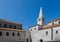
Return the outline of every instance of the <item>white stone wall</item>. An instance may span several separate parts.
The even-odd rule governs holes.
[[[47,24],[50,26],[51,26],[53,22],[55,24],[59,24],[59,22],[60,20],[56,21],[54,21]]]
[[[28,42],[30,42],[30,31],[27,31],[26,29],[26,42],[27,42],[27,38],[28,40]]]
[[[43,25],[42,24],[42,18],[39,18],[37,20],[37,24]],[[40,19],[40,21],[38,20]]]
[[[41,39],[44,41],[60,41],[60,27],[56,27],[48,29],[42,30],[37,30],[42,26],[33,26],[35,27],[31,27],[29,30],[31,34],[32,42],[39,42],[40,38]],[[53,22],[55,24],[53,25],[58,24],[59,24],[59,22],[60,20],[56,21],[55,21],[48,23],[48,26],[51,26]],[[48,35],[46,35],[46,31],[48,31]],[[58,33],[55,32],[58,31]],[[36,31],[35,29],[36,27]],[[32,29],[32,30],[31,31],[31,29]]]
[[[33,31],[38,31],[38,26],[35,26],[29,29],[31,31],[32,28],[32,32]],[[35,29],[36,27],[36,30]]]
[[[53,29],[53,41],[60,41],[60,27],[56,27],[54,28]],[[55,32],[58,31],[58,33]]]
[[[30,31],[32,40],[32,42],[39,42],[40,39],[44,40],[42,41],[60,41],[60,27],[55,27],[51,29],[40,30],[36,31],[32,30],[34,31]],[[48,31],[48,35],[46,35],[46,31]],[[58,33],[55,32],[58,31]],[[53,31],[52,32],[52,30],[53,30]],[[52,35],[52,33],[53,33],[53,34]],[[52,39],[53,39],[54,40],[52,40]]]
[[[33,31],[30,30],[32,41],[33,42],[39,42],[40,38],[41,39],[44,41],[51,41],[51,29],[48,29],[44,30],[36,30],[38,31],[31,30]],[[46,35],[46,31],[48,31],[48,35]],[[31,28],[31,29],[35,29],[33,28],[35,27]]]
[[[32,27],[28,30],[32,32],[35,31],[38,31],[42,26],[37,25]],[[31,30],[32,28],[32,31]]]
[[[48,26],[51,26],[53,22],[49,23],[48,22]]]
[[[41,36],[41,37],[43,40],[44,41],[51,41],[51,29],[47,29],[39,32],[42,33]],[[48,32],[48,35],[46,35],[46,32]]]
[[[15,31],[9,31],[1,30],[0,31],[2,31],[2,36],[0,36],[0,42],[23,42],[21,41],[25,42],[25,38],[26,38],[25,34],[27,33],[23,32],[19,32],[20,34],[20,36],[17,35],[18,32]],[[6,36],[6,32],[9,32],[9,36]],[[15,34],[15,36],[12,36],[12,33],[14,32]]]

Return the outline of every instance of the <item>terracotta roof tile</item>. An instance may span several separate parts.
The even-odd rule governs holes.
[[[60,24],[54,24],[56,25],[46,26],[43,28],[47,29],[57,27],[59,27],[60,25]]]
[[[14,29],[8,28],[0,28],[0,30],[12,31],[23,32],[25,32],[25,30]]]
[[[56,25],[46,26],[48,25],[44,26],[43,27],[43,28],[38,29],[40,30],[51,29],[51,28],[58,27],[60,26],[60,24],[54,24]]]

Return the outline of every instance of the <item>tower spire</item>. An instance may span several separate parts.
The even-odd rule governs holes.
[[[42,7],[40,7],[39,18],[37,20],[37,24],[41,25],[45,25],[45,23],[42,11]]]
[[[39,18],[43,17],[42,8],[43,7],[40,7]]]

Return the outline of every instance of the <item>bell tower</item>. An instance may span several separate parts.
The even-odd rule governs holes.
[[[43,25],[44,27],[45,23],[42,11],[42,7],[40,7],[39,18],[37,20],[37,24],[42,25]]]

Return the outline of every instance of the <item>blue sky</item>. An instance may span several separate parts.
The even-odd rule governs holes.
[[[56,19],[54,18],[59,18],[60,16],[60,0],[0,0],[0,19],[2,19],[14,22],[22,23],[23,27],[23,29],[24,29],[28,30],[29,28],[27,27],[29,27],[36,24],[39,13],[39,9],[41,5],[43,9],[43,13],[46,23],[47,23],[51,20]]]

